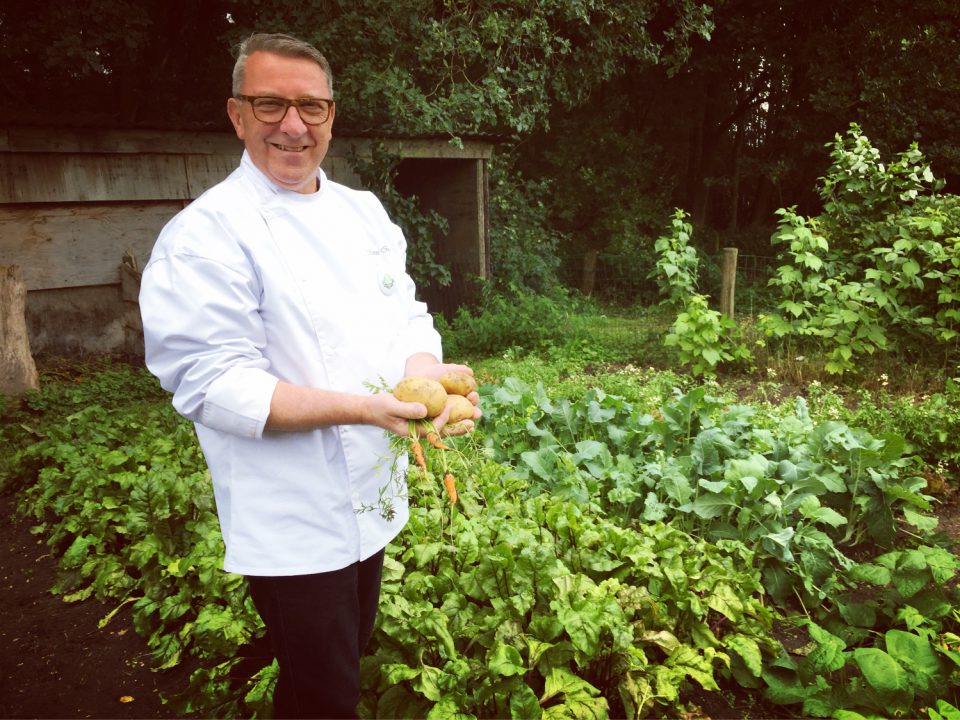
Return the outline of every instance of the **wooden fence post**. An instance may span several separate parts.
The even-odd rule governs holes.
[[[722,267],[722,275],[720,305],[721,313],[732,319],[734,318],[735,290],[737,259],[738,249],[734,247],[723,248]]]
[[[142,274],[135,255],[129,248],[124,254],[119,268],[121,301],[123,305],[122,320],[124,335],[124,349],[127,354],[136,357],[142,357],[144,353],[143,328],[139,305],[139,294]]]
[[[30,390],[39,388],[39,380],[37,370],[30,349],[25,316],[26,286],[23,280],[20,265],[0,265],[0,394],[16,397],[20,397]]]

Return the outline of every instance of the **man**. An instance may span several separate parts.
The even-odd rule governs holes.
[[[396,384],[405,374],[437,378],[449,370],[472,372],[467,366],[441,363],[441,340],[405,269],[405,240],[373,194],[351,190],[328,180],[319,166],[328,149],[336,110],[329,64],[313,46],[285,35],[255,34],[240,46],[226,111],[245,149],[238,169],[187,207],[163,229],[143,274],[140,299],[148,367],[173,394],[173,405],[194,424],[212,476],[226,552],[223,568],[249,577],[251,596],[266,625],[281,670],[274,698],[277,717],[353,717],[359,697],[359,658],[374,628],[384,549],[408,518],[403,478],[407,459],[392,457],[389,433],[407,435],[410,421],[425,418],[427,408],[370,388]],[[394,512],[363,511],[381,504],[386,492]],[[445,432],[468,432],[474,424],[470,419]],[[444,413],[434,422],[443,428]]]

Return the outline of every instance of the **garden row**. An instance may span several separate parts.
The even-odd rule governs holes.
[[[920,462],[896,435],[875,435],[837,420],[814,420],[803,399],[778,416],[718,399],[708,383],[642,402],[596,389],[563,396],[509,377],[481,388],[484,418],[475,435],[450,441],[453,450],[428,453],[429,475],[410,474],[411,520],[387,553],[379,624],[364,664],[363,714],[372,717],[635,717],[673,715],[730,693],[788,715],[826,717],[949,715],[960,703],[960,592],[956,587],[960,563],[947,538],[937,534]],[[117,607],[131,606],[137,629],[153,647],[157,670],[187,663],[196,670],[176,702],[179,713],[226,717],[263,714],[275,680],[275,666],[251,668],[244,651],[263,631],[240,577],[220,571],[222,549],[210,482],[191,426],[173,414],[167,399],[145,373],[115,369],[95,374],[82,384],[48,385],[3,432],[22,449],[5,467],[6,482],[20,483],[21,509],[37,521],[62,566],[57,591],[73,602],[94,596]],[[450,507],[439,480],[447,468],[460,478],[460,502]],[[132,402],[107,409],[104,398],[129,398]]]

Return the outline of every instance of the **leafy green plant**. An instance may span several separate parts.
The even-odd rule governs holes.
[[[191,424],[179,417],[149,374],[128,371],[93,373],[80,384],[50,385],[28,399],[33,411],[45,411],[28,426],[18,426],[33,439],[16,454],[10,467],[24,486],[20,493],[19,511],[33,518],[60,563],[54,591],[70,603],[93,597],[116,608],[101,621],[105,626],[120,608],[131,606],[134,625],[153,652],[153,667],[159,671],[185,665],[196,668],[197,680],[176,702],[181,709],[203,708],[202,715],[215,714],[215,688],[226,683],[234,697],[225,703],[235,710],[244,693],[243,684],[214,672],[245,645],[264,630],[247,596],[244,578],[221,571],[223,549],[210,480]],[[107,407],[110,397],[118,401]]]
[[[492,458],[521,455],[518,473],[535,488],[586,506],[595,502],[604,514],[631,528],[661,521],[716,543],[734,542],[748,549],[762,575],[765,592],[784,613],[798,607],[814,651],[802,662],[785,650],[764,666],[763,676],[770,702],[803,705],[803,713],[828,716],[842,709],[898,714],[956,684],[949,656],[936,639],[956,626],[950,614],[959,598],[954,582],[960,562],[950,551],[914,540],[928,536],[937,526],[916,460],[903,454],[903,441],[895,436],[874,437],[863,430],[830,420],[813,424],[801,399],[794,417],[783,417],[774,429],[756,423],[752,408],[728,405],[698,387],[663,404],[656,414],[639,413],[621,399],[593,389],[576,401],[550,399],[544,391],[509,381],[484,400],[486,417],[495,423],[486,443]],[[912,692],[901,696],[883,682],[881,668],[904,665],[902,677],[910,679]],[[924,658],[935,657],[925,669],[906,665],[919,644]],[[512,406],[521,408],[517,422],[503,421]],[[737,681],[751,688],[750,677],[739,672]],[[837,672],[854,678],[845,684],[834,677]],[[867,561],[878,548],[889,550]]]
[[[831,148],[832,165],[820,185],[825,211],[817,218],[802,218],[793,207],[780,210],[779,226],[771,241],[785,247],[780,256],[785,261],[770,282],[783,294],[777,312],[762,318],[762,324],[769,336],[813,339],[824,347],[828,356],[827,371],[837,374],[853,371],[860,357],[880,351],[929,349],[935,341],[948,356],[957,349],[960,289],[960,199],[937,194],[943,182],[936,179],[915,143],[887,167],[856,124],[845,137],[837,136]]]
[[[960,649],[956,555],[936,542],[920,465],[897,436],[871,433],[823,413],[814,417],[800,399],[790,413],[762,416],[759,408],[736,403],[713,381],[698,386],[675,374],[649,375],[632,369],[616,376],[630,395],[609,393],[579,380],[559,391],[509,378],[481,387],[484,417],[476,434],[449,440],[457,452],[430,455],[428,475],[410,474],[411,521],[387,551],[379,626],[363,663],[365,716],[571,717],[580,715],[638,717],[681,714],[692,696],[732,687],[806,714],[914,714],[940,700],[956,706]],[[21,501],[62,561],[56,590],[75,602],[91,596],[132,610],[136,627],[154,649],[157,668],[190,667],[190,682],[176,701],[177,712],[225,718],[266,713],[278,668],[250,662],[242,648],[263,633],[241,578],[220,571],[222,549],[209,482],[193,432],[152,384],[134,376],[129,390],[156,399],[133,404],[93,402],[81,383],[44,391],[51,422],[35,416],[12,466],[22,482]],[[459,477],[460,501],[451,507],[439,481],[447,469]],[[788,645],[783,630],[793,625],[804,645]]]
[[[559,289],[552,295],[540,295],[513,286],[509,292],[501,292],[489,284],[482,288],[481,299],[475,309],[461,307],[449,323],[439,316],[435,316],[435,321],[444,339],[445,353],[451,357],[494,354],[514,347],[528,351],[567,343],[575,338],[571,337],[572,327],[569,316],[575,305],[571,298]]]
[[[511,288],[522,288],[536,293],[553,294],[559,286],[559,262],[558,249],[563,235],[550,227],[545,201],[550,192],[550,183],[545,180],[529,180],[516,173],[511,174],[503,158],[498,155],[490,160],[490,198],[489,202],[490,222],[491,283],[501,291],[509,293]]]
[[[738,327],[732,319],[709,307],[708,298],[697,292],[699,263],[695,250],[690,244],[693,228],[686,220],[687,214],[677,209],[672,220],[670,233],[657,239],[655,247],[659,254],[655,271],[664,298],[662,304],[677,312],[676,320],[664,341],[666,345],[678,348],[681,362],[690,365],[692,373],[697,376],[714,375],[720,362],[748,361],[752,358],[749,350],[738,338]]]
[[[935,473],[944,478],[949,478],[951,471],[960,466],[960,381],[955,378],[947,378],[943,391],[918,396],[913,394],[897,396],[882,392],[877,397],[861,396],[853,417],[857,423],[869,428],[896,427]]]
[[[448,517],[433,482],[411,479],[412,515],[408,528],[388,555],[381,608],[383,619],[374,640],[376,647],[363,663],[370,690],[363,703],[369,715],[419,717],[467,713],[479,717],[568,717],[581,714],[643,716],[657,708],[678,708],[682,689],[690,680],[709,690],[717,689],[715,673],[724,670],[735,656],[747,673],[760,674],[759,658],[768,647],[769,616],[758,599],[759,579],[741,545],[718,546],[657,523],[631,531],[605,519],[590,506],[542,493],[530,494],[527,483],[497,463],[473,463],[461,497],[464,508]]]
[[[839,711],[898,717],[910,716],[916,706],[929,706],[948,697],[956,701],[960,667],[960,654],[955,649],[957,637],[956,592],[943,587],[954,582],[960,565],[959,559],[944,548],[922,545],[916,548],[886,552],[869,562],[853,565],[843,578],[843,589],[818,611],[820,625],[811,620],[804,623],[811,642],[793,654],[783,653],[765,675],[768,699],[785,704],[801,703],[804,715],[833,716]]]

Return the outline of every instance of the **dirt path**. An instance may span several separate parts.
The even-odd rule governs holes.
[[[161,693],[171,694],[183,687],[184,679],[173,675],[159,675],[150,670],[148,650],[144,641],[135,634],[129,611],[119,613],[102,631],[97,624],[112,608],[92,600],[68,605],[48,591],[54,582],[56,563],[45,544],[29,532],[31,523],[15,520],[13,496],[0,493],[0,519],[4,520],[0,548],[0,684],[0,718],[174,718],[171,709],[162,703]]]

